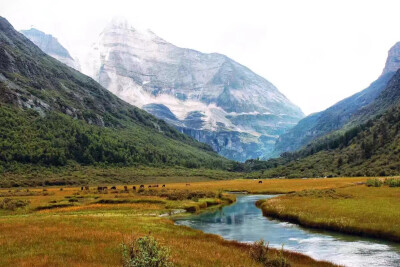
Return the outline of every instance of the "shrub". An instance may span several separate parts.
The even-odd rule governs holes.
[[[5,198],[1,201],[0,202],[0,209],[11,210],[13,211],[19,208],[25,207],[25,206],[29,205],[30,201],[17,200],[9,198]]]
[[[175,265],[170,261],[170,253],[169,249],[160,245],[153,237],[149,236],[143,236],[145,237],[138,238],[132,241],[127,244],[123,243],[122,245],[123,253],[123,267],[171,267]]]
[[[264,240],[260,240],[255,242],[251,245],[250,252],[250,256],[256,261],[268,267],[290,267],[290,264],[289,264],[287,259],[284,254],[283,246],[282,244],[282,248],[278,253],[273,259],[270,259],[269,252],[269,243],[265,244]]]
[[[383,183],[382,181],[376,178],[371,178],[373,179],[368,179],[366,183],[367,186],[370,187],[381,187]]]
[[[255,260],[260,263],[266,264],[268,261],[269,243],[265,244],[265,243],[263,239],[260,239],[260,240],[253,243],[250,250],[250,256]]]
[[[389,186],[390,187],[400,187],[400,179],[397,179],[392,178],[388,179],[385,179],[385,184]]]
[[[291,266],[284,254],[283,245],[282,246],[282,247],[278,254],[276,255],[274,259],[270,260],[266,266],[279,267],[289,267]]]

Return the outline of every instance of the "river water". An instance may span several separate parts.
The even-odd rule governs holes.
[[[267,218],[263,216],[261,210],[255,206],[255,202],[260,199],[264,199],[274,197],[273,195],[237,195],[237,202],[229,206],[226,206],[216,211],[203,213],[178,220],[175,223],[179,225],[184,225],[210,233],[217,234],[228,240],[236,240],[242,242],[251,242],[263,239],[270,244],[270,247],[279,248],[284,244],[284,249],[295,251],[308,255],[315,259],[328,261],[346,266],[366,266],[370,267],[377,266],[393,266],[400,267],[400,244],[372,239],[334,233],[326,231],[318,231],[306,229],[297,225]]]

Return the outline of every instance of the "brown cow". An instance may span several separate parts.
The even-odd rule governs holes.
[[[262,184],[262,181],[257,182],[260,184]]]
[[[140,185],[140,188],[144,188],[144,185]]]
[[[89,186],[85,186],[85,190],[89,190]]]
[[[187,183],[186,186],[190,186],[191,185]]]
[[[149,185],[148,188],[151,188],[153,186]]]
[[[116,190],[116,186],[113,186],[112,185],[111,190]]]
[[[165,183],[164,185],[163,183],[162,187],[166,187]]]
[[[136,190],[136,186],[133,186],[132,188],[135,192]]]
[[[125,184],[124,189],[124,191],[128,191],[128,188]]]

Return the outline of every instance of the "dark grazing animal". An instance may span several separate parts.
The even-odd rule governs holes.
[[[163,183],[162,187],[166,187],[165,183],[164,185]]]
[[[140,185],[140,188],[144,188],[144,185]]]
[[[125,184],[124,189],[124,191],[128,191],[128,188]]]
[[[85,186],[85,190],[89,190],[89,186]]]
[[[262,181],[257,182],[260,184],[262,184]]]
[[[136,186],[133,186],[132,188],[135,192],[136,190]]]
[[[113,186],[112,185],[111,190],[116,190],[116,186]]]
[[[85,188],[82,186],[81,189],[82,190]]]
[[[186,186],[190,186],[191,185],[187,183]]]

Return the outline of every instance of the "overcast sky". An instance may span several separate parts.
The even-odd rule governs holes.
[[[224,54],[245,65],[277,86],[279,90],[307,114],[325,109],[340,100],[365,88],[381,74],[390,47],[400,40],[400,1],[379,0],[373,1],[360,0],[332,1],[314,0],[291,1],[215,0],[190,1],[168,0],[125,1],[119,0],[106,1],[44,0],[27,1],[15,0],[0,0],[0,15],[8,19],[17,30],[33,27],[55,36],[73,55],[94,41],[105,26],[115,15],[127,18],[137,28],[148,28],[167,41],[179,46],[195,49],[204,52],[216,52]]]

